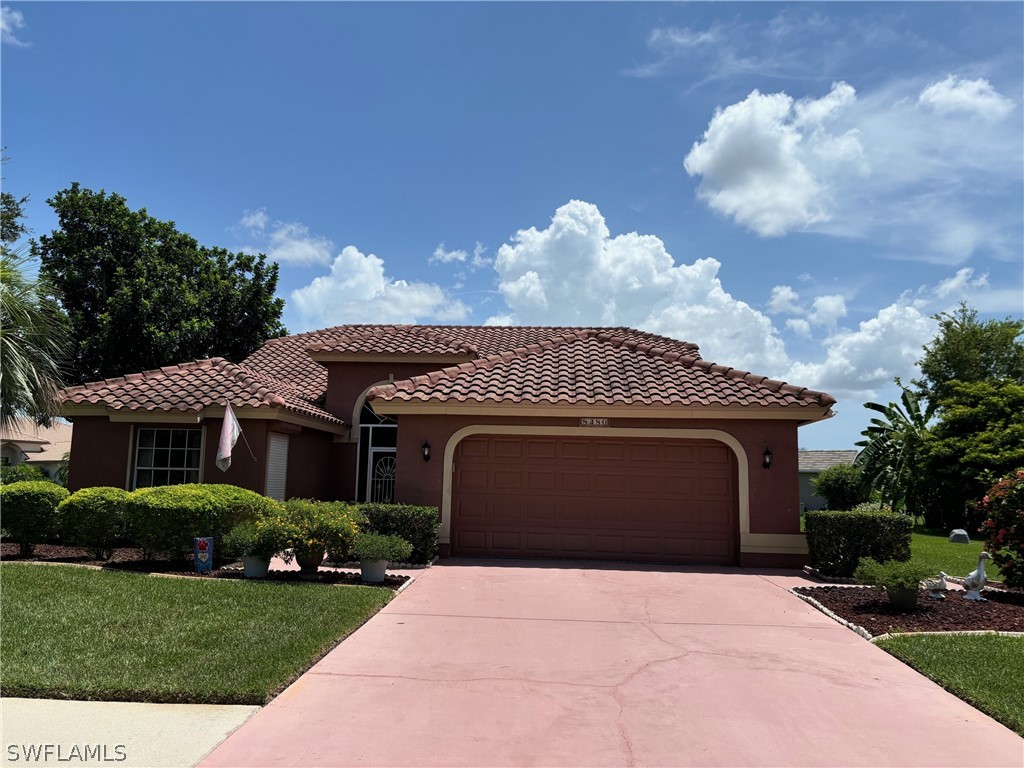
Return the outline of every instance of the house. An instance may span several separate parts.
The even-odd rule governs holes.
[[[48,427],[38,425],[33,418],[16,418],[13,423],[0,429],[0,462],[7,467],[24,463],[40,468],[47,476],[52,478],[59,468],[65,456],[71,449],[73,426],[67,422],[59,419],[53,420]]]
[[[826,509],[826,499],[816,493],[812,481],[821,471],[840,464],[853,464],[858,454],[857,450],[799,450],[798,456],[801,511]]]
[[[65,411],[76,423],[69,486],[110,485],[128,488],[194,481],[232,483],[278,497],[397,501],[438,506],[442,555],[588,558],[756,566],[795,565],[805,561],[807,543],[799,531],[798,426],[830,417],[833,397],[702,360],[696,345],[627,328],[347,325],[271,340],[239,364],[222,359],[199,360],[64,390]],[[243,430],[226,473],[215,467],[215,456],[226,403],[230,402]]]

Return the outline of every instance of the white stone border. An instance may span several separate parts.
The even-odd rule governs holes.
[[[817,609],[838,623],[852,630],[870,642],[874,636],[865,628],[848,621],[826,607],[819,601],[807,595],[796,592],[797,587],[792,587],[788,591]],[[868,589],[874,588],[866,585],[856,585],[852,588]]]

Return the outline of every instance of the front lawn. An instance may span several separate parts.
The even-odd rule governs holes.
[[[948,541],[949,532],[916,526],[912,534],[911,549],[913,562],[925,564],[935,574],[942,571],[949,575],[963,578],[976,568],[979,554],[982,550],[984,542],[980,538],[976,540],[972,534],[971,544],[953,544]],[[1002,577],[998,567],[991,561],[986,561],[986,574],[990,580],[1001,580]]]
[[[1024,637],[989,635],[957,635],[925,634],[896,636],[876,641],[878,645],[967,702],[1024,736],[1024,696],[1020,695],[1024,687]]]
[[[262,704],[385,605],[393,594],[388,588],[170,578],[102,571],[76,567],[5,563],[0,566],[0,633],[3,639],[3,660],[0,681],[5,696],[168,702]]]

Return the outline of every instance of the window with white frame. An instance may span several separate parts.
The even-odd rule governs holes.
[[[137,488],[199,482],[202,444],[202,429],[163,429],[141,428],[137,430],[133,489]]]

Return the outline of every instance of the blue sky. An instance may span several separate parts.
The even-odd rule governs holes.
[[[652,4],[87,3],[7,3],[3,5],[2,140],[7,149],[4,189],[31,196],[26,221],[37,236],[56,225],[45,199],[74,181],[115,192],[210,245],[264,251],[280,263],[286,325],[294,332],[352,321],[631,325],[699,343],[705,358],[830,392],[839,399],[835,419],[800,429],[802,447],[850,448],[869,419],[863,401],[896,399],[893,377],[909,378],[936,325],[930,316],[966,300],[991,318],[1024,313],[1024,7],[1019,3]]]

